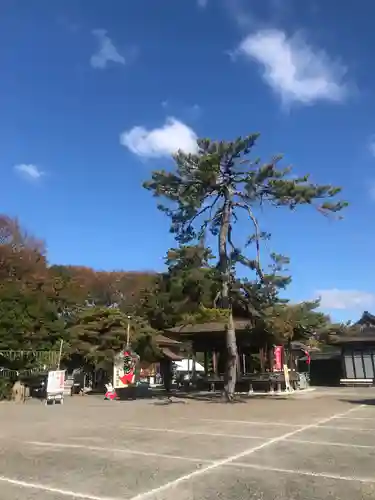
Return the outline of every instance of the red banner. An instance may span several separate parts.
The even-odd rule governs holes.
[[[307,365],[310,365],[311,361],[311,357],[308,351],[304,351],[305,354],[307,358],[306,361]]]
[[[274,349],[274,362],[273,371],[282,371],[283,365],[282,355],[283,353],[283,346],[276,346]]]

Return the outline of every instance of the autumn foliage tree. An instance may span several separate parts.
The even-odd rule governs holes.
[[[153,172],[152,179],[143,185],[156,196],[164,200],[157,206],[171,218],[171,232],[175,234],[177,241],[183,244],[189,244],[202,238],[206,231],[210,231],[217,239],[218,268],[220,275],[220,306],[228,311],[226,328],[227,350],[227,368],[225,394],[229,401],[233,399],[236,381],[237,348],[232,306],[232,292],[235,267],[241,263],[254,272],[260,284],[267,286],[268,281],[262,267],[261,258],[261,242],[266,235],[260,227],[254,209],[260,206],[285,207],[294,210],[300,205],[310,205],[323,214],[337,213],[347,206],[345,202],[333,201],[341,189],[327,185],[318,185],[310,182],[308,175],[296,178],[290,178],[290,168],[279,168],[280,157],[274,157],[270,162],[262,164],[259,159],[252,160],[250,156],[259,134],[252,134],[231,142],[221,141],[197,140],[197,154],[186,154],[180,150],[174,158],[176,168],[171,172],[163,170]],[[250,224],[247,252],[236,243],[234,236],[235,223],[243,212]]]
[[[43,242],[29,235],[21,226],[17,220],[0,214],[0,350],[56,350],[63,338],[65,355],[79,352],[92,361],[107,358],[123,346],[127,328],[127,311],[132,313],[131,325],[133,346],[149,355],[154,349],[154,331],[134,315],[135,306],[144,287],[155,280],[155,273],[143,272],[97,272],[90,268],[75,266],[48,265]],[[5,365],[3,358],[0,364]]]
[[[42,277],[45,273],[46,267],[45,251],[43,242],[36,239],[27,234],[21,227],[17,220],[4,215],[0,215],[0,284],[3,286],[10,283],[20,286],[26,286]]]
[[[56,274],[60,276],[76,297],[84,295],[85,300],[92,305],[103,306],[111,306],[115,305],[125,312],[131,312],[138,302],[143,290],[152,285],[156,278],[156,273],[152,272],[124,271],[97,271],[91,268],[83,266],[53,266]]]
[[[64,337],[65,329],[64,321],[60,316],[54,288],[45,257],[43,243],[27,234],[21,227],[17,220],[4,216],[0,216],[0,350],[27,350],[56,349],[60,339]],[[30,357],[23,363],[21,359],[17,361],[17,369],[22,369],[26,364],[30,365]],[[9,364],[7,358],[1,360],[1,364],[13,369],[14,363]]]

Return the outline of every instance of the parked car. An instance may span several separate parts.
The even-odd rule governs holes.
[[[27,388],[28,387],[30,392],[30,396],[40,399],[46,399],[47,382],[48,374],[37,374],[39,375],[32,376],[25,379],[24,378],[23,382]]]

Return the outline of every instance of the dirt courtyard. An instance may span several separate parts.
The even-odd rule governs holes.
[[[318,390],[296,396],[256,398],[232,405],[186,399],[167,404],[160,400],[110,402],[94,396],[66,398],[64,406],[47,406],[32,400],[23,405],[0,403],[0,488],[2,500],[52,500],[73,499],[100,500],[190,500],[194,499],[263,500],[330,500],[375,499],[375,389],[339,389],[335,391]]]

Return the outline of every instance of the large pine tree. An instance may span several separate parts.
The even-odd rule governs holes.
[[[263,270],[261,260],[261,241],[265,234],[261,231],[254,209],[262,205],[294,209],[299,205],[311,205],[324,214],[340,212],[347,204],[343,202],[331,201],[342,189],[328,185],[318,185],[309,181],[309,176],[290,178],[290,168],[279,168],[280,157],[273,158],[269,163],[263,164],[258,159],[252,160],[249,156],[259,135],[253,134],[230,142],[222,141],[198,140],[197,154],[186,154],[181,151],[174,157],[175,169],[171,172],[162,170],[153,172],[152,179],[143,185],[156,196],[163,198],[163,202],[157,206],[171,218],[171,231],[181,244],[188,244],[202,238],[207,230],[217,237],[218,265],[221,283],[221,307],[228,311],[226,328],[227,348],[227,378],[225,386],[225,393],[228,400],[233,400],[236,381],[237,347],[232,308],[232,287],[234,280],[233,272],[237,263],[241,263],[254,271],[260,283],[267,286],[267,277]],[[254,250],[251,257],[235,244],[233,229],[240,212],[245,212],[251,226],[249,245]]]

